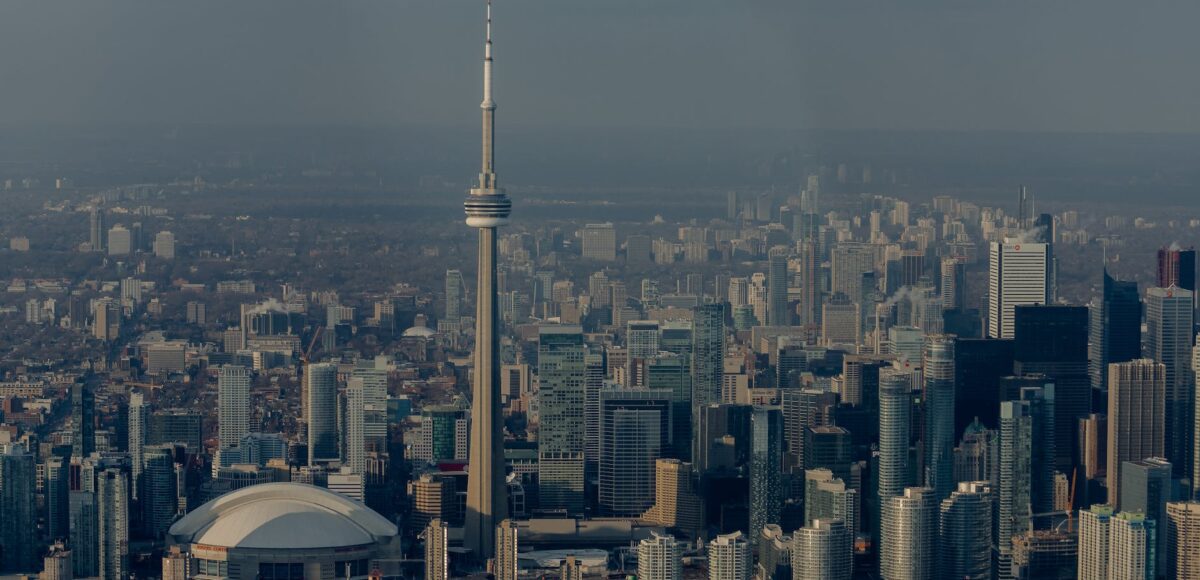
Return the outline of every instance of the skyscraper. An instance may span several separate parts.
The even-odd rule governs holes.
[[[693,308],[692,359],[691,369],[692,403],[691,407],[696,413],[708,405],[721,402],[721,391],[723,380],[725,345],[725,312],[722,304],[706,304]],[[707,447],[708,442],[693,442],[693,451],[704,451]],[[692,425],[699,425],[699,420],[694,420]]]
[[[518,528],[516,522],[510,519],[505,519],[498,525],[496,533],[496,554],[494,559],[493,574],[496,580],[518,580],[518,549],[519,545]]]
[[[607,389],[601,392],[601,442],[599,470],[598,502],[602,513],[609,516],[636,517],[651,507],[655,499],[655,461],[669,448],[671,432],[670,423],[671,411],[670,392],[639,389]]]
[[[1164,289],[1173,285],[1194,292],[1196,292],[1196,252],[1194,248],[1183,249],[1176,246],[1159,248],[1157,255],[1157,265],[1156,286]]]
[[[1192,456],[1192,396],[1194,382],[1190,374],[1194,308],[1193,292],[1179,287],[1149,288],[1146,292],[1146,357],[1164,365],[1165,371],[1165,424],[1164,433],[1165,457],[1172,462],[1177,476],[1189,475]]]
[[[494,115],[496,107],[492,94],[491,4],[489,0],[487,10],[482,111],[482,165],[477,188],[472,189],[464,205],[469,226],[478,228],[478,255],[477,294],[470,456],[471,474],[468,478],[464,532],[464,546],[473,551],[476,558],[485,560],[494,556],[496,524],[507,517],[507,508],[500,395],[499,320],[497,278],[497,228],[507,223],[512,204],[497,183],[494,167]]]
[[[637,579],[642,580],[680,580],[682,576],[682,563],[683,545],[670,535],[652,532],[651,537],[641,540],[637,547]]]
[[[539,331],[538,375],[539,383],[540,427],[538,445],[539,499],[543,508],[565,510],[569,513],[581,513],[584,506],[584,433],[580,427],[584,425],[585,350],[581,328],[577,326],[542,326]]]
[[[78,458],[86,457],[95,451],[95,406],[94,393],[91,387],[83,383],[75,383],[70,387],[72,422],[72,456]]]
[[[938,502],[929,488],[905,488],[903,494],[886,498],[883,503],[881,529],[880,566],[881,576],[888,580],[934,580],[937,563],[936,554],[938,534]]]
[[[1014,310],[1017,305],[1051,304],[1051,278],[1050,245],[1046,243],[1028,242],[1014,238],[1006,238],[1001,242],[992,242],[990,248],[988,309],[988,327],[987,336],[993,338],[1012,338],[1014,334]]]
[[[447,322],[457,324],[462,314],[462,303],[465,286],[461,271],[456,269],[448,269],[445,275],[445,296],[446,300],[445,311],[445,319]]]
[[[345,393],[345,412],[343,441],[344,451],[344,465],[350,474],[365,475],[366,471],[367,424],[366,399],[367,401],[366,385],[362,378],[352,376],[347,382]]]
[[[818,520],[840,520],[844,524],[848,534],[847,542],[843,549],[849,554],[853,552],[853,538],[858,529],[859,515],[859,499],[857,490],[847,486],[846,482],[838,478],[828,469],[819,468],[805,470],[805,508],[804,521],[806,525]]]
[[[139,390],[132,390],[130,394],[127,419],[128,439],[127,445],[130,456],[132,472],[131,480],[136,483],[141,481],[140,477],[143,458],[143,448],[146,443],[147,425],[149,413],[145,402],[143,393]],[[140,486],[134,485],[132,491],[134,500],[139,499]]]
[[[1042,374],[1051,378],[1055,386],[1055,468],[1065,473],[1070,472],[1078,457],[1076,440],[1078,431],[1077,420],[1086,417],[1091,409],[1092,395],[1088,373],[1088,312],[1085,307],[1043,305],[1039,306],[1016,306],[1014,317],[1014,375]]]
[[[34,457],[18,444],[12,446],[0,456],[0,572],[26,572],[36,569],[38,560],[37,540],[37,510],[34,502],[36,478]]]
[[[585,225],[580,232],[582,240],[582,254],[584,258],[601,261],[614,261],[616,257],[616,238],[613,223],[595,223]]]
[[[156,445],[146,447],[143,456],[143,463],[137,485],[140,489],[139,500],[143,516],[142,520],[145,533],[152,538],[161,538],[175,520],[179,505],[179,487],[175,467],[173,445]]]
[[[806,430],[831,424],[837,407],[838,398],[835,393],[818,389],[782,389],[780,395],[784,424],[784,434],[786,445],[785,465],[790,468],[801,468],[805,467],[806,453],[805,448]]]
[[[954,474],[954,456],[953,451],[956,438],[954,427],[954,408],[955,384],[954,353],[955,337],[950,335],[930,335],[925,342],[923,368],[925,379],[924,393],[926,406],[925,458],[927,465],[926,485],[931,488],[939,501],[948,497],[955,487]]]
[[[1169,572],[1174,572],[1174,577],[1182,579],[1200,578],[1200,502],[1193,501],[1169,502],[1166,509],[1167,558],[1169,562]]]
[[[97,513],[98,533],[99,576],[104,580],[124,580],[130,571],[128,546],[129,536],[128,475],[119,468],[108,468],[97,474],[97,487],[98,509]]]
[[[844,547],[852,541],[852,533],[841,520],[814,520],[794,532],[791,554],[793,580],[850,580],[852,571],[852,556]]]
[[[73,564],[75,576],[82,577],[95,577],[99,572],[99,537],[96,494],[89,483],[81,480],[80,484],[88,484],[86,490],[71,489],[69,493],[70,544],[73,552]]]
[[[307,414],[305,418],[307,437],[308,465],[314,465],[319,462],[339,459],[337,419],[337,365],[325,363],[314,363],[306,366],[304,370],[305,392],[306,402],[304,406]]]
[[[992,576],[992,524],[994,497],[990,481],[960,482],[957,489],[940,503],[940,564],[941,577],[951,579],[990,580]]]
[[[745,536],[740,532],[734,532],[729,534],[719,535],[709,542],[707,547],[709,580],[743,580],[751,577],[753,570],[753,559],[750,545]]]
[[[424,558],[425,576],[426,580],[450,580],[450,570],[448,540],[448,528],[444,520],[435,518],[428,523],[422,534],[425,546]]]
[[[1165,527],[1167,518],[1166,507],[1168,502],[1174,500],[1173,494],[1172,465],[1163,458],[1149,458],[1141,460],[1127,461],[1121,468],[1120,509],[1124,511],[1142,513],[1160,525],[1156,549],[1156,567],[1164,576],[1169,578],[1175,575],[1167,573],[1172,569],[1168,560],[1167,536]]]
[[[52,540],[61,540],[66,541],[69,537],[70,524],[69,513],[69,488],[68,484],[69,464],[66,458],[56,456],[46,459],[44,463],[44,487],[47,537]]]
[[[1077,576],[1079,580],[1107,580],[1109,567],[1111,535],[1111,520],[1115,512],[1111,506],[1097,504],[1079,512],[1079,539]]]
[[[1166,370],[1163,365],[1147,358],[1109,365],[1107,459],[1108,503],[1119,508],[1121,473],[1124,462],[1152,457],[1162,457],[1164,449],[1164,428],[1162,419],[1164,415]]]
[[[997,516],[996,551],[999,555],[1000,573],[1008,570],[1011,564],[1012,538],[1032,527],[1032,514],[1053,512],[1053,489],[1054,385],[1039,387],[1027,387],[1021,390],[1019,400],[1001,402],[1000,407],[1000,460]]]
[[[751,441],[749,474],[750,494],[750,542],[755,543],[765,525],[779,523],[783,501],[782,469],[783,425],[781,410],[777,407],[755,407],[750,418]]]
[[[1108,580],[1135,580],[1157,578],[1155,551],[1158,524],[1143,513],[1123,511],[1110,518],[1110,542]]]
[[[1103,295],[1092,302],[1090,309],[1089,371],[1092,389],[1102,390],[1107,387],[1108,364],[1130,361],[1141,357],[1141,301],[1136,281],[1122,281],[1114,279],[1105,268],[1103,275]]]
[[[879,470],[877,489],[881,507],[887,498],[902,494],[909,483],[909,447],[911,428],[911,374],[894,369],[884,369],[880,371]]]
[[[942,259],[940,270],[941,296],[944,310],[966,310],[965,259],[960,256],[951,256]]]
[[[788,307],[788,289],[789,283],[788,260],[786,248],[776,248],[771,250],[768,262],[768,325],[777,326],[790,326],[791,318]]]
[[[101,252],[105,250],[105,242],[104,237],[105,233],[104,226],[104,212],[98,207],[92,209],[89,215],[89,245],[92,252]]]

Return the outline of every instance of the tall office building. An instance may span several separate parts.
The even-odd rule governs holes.
[[[225,365],[220,368],[218,379],[218,412],[219,442],[221,450],[237,447],[242,439],[249,431],[249,401],[250,374],[246,367],[235,365]]]
[[[146,444],[147,424],[150,411],[145,403],[144,394],[139,390],[131,390],[127,413],[127,446],[130,456],[132,473],[131,480],[136,483],[141,481],[140,477],[143,459],[143,449]],[[135,500],[139,499],[140,486],[134,485],[131,491]]]
[[[143,465],[140,470],[140,476],[135,485],[140,488],[139,497],[144,533],[153,538],[160,538],[166,533],[179,511],[180,501],[179,487],[173,445],[157,445],[145,447],[143,457]]]
[[[307,433],[307,465],[314,465],[320,462],[336,460],[340,457],[338,439],[337,410],[338,389],[337,384],[337,365],[326,363],[316,363],[305,366],[305,422]]]
[[[496,580],[517,580],[519,571],[518,560],[518,553],[519,543],[517,522],[510,519],[504,519],[498,526],[496,532],[496,550],[494,559],[493,574]]]
[[[98,508],[97,512],[98,536],[99,576],[104,580],[124,580],[129,575],[129,530],[130,512],[128,504],[129,495],[127,474],[119,468],[108,468],[97,474],[97,488]]]
[[[673,459],[656,459],[655,464],[655,501],[653,506],[642,515],[642,519],[663,527],[678,529],[690,533],[698,532],[703,525],[702,502],[696,491],[693,479],[692,464]]]
[[[95,401],[92,387],[83,383],[75,383],[70,388],[72,423],[72,456],[79,458],[86,457],[95,451]]]
[[[780,396],[784,423],[784,434],[786,446],[785,465],[790,469],[803,468],[806,464],[806,454],[805,445],[807,430],[832,424],[838,403],[838,397],[835,393],[818,389],[805,389],[786,388],[781,390]]]
[[[448,269],[445,274],[445,321],[457,324],[462,314],[462,303],[465,291],[465,283],[461,271],[456,269]]]
[[[876,246],[860,242],[840,242],[831,250],[831,294],[841,293],[850,301],[861,305],[862,297],[864,293],[863,283],[864,275],[875,272]]]
[[[765,525],[779,523],[783,505],[783,484],[782,480],[783,456],[783,424],[781,410],[777,407],[755,407],[750,417],[750,431],[751,443],[750,450],[749,481],[750,489],[749,538],[752,543],[756,542]]]
[[[1193,292],[1197,290],[1196,250],[1192,248],[1184,249],[1173,246],[1159,249],[1157,255],[1156,286],[1164,289],[1173,285]]]
[[[600,453],[601,418],[600,413],[600,393],[606,387],[607,364],[606,351],[602,348],[584,354],[584,450],[586,469],[587,474],[594,474],[598,468]]]
[[[922,365],[925,381],[924,395],[926,407],[925,420],[926,429],[925,436],[926,486],[930,487],[939,501],[948,497],[955,487],[954,472],[954,446],[957,438],[954,428],[954,412],[955,382],[954,355],[955,337],[951,335],[931,335],[926,338]]]
[[[1141,357],[1141,300],[1136,281],[1122,281],[1114,279],[1105,268],[1103,275],[1103,295],[1094,300],[1090,307],[1089,371],[1092,389],[1102,390],[1107,387],[1108,364],[1130,361]]]
[[[69,493],[70,545],[73,552],[73,561],[74,575],[80,577],[93,577],[99,574],[99,536],[96,494],[91,483],[87,481],[91,476],[81,477],[80,488],[86,485],[87,489],[71,489]]]
[[[1176,499],[1173,495],[1172,464],[1162,458],[1147,458],[1141,460],[1127,461],[1121,467],[1120,498],[1119,506],[1122,511],[1142,513],[1160,525],[1159,532],[1164,532],[1167,518],[1166,507],[1168,502]],[[1168,559],[1167,533],[1158,533],[1156,549],[1156,568],[1168,578],[1173,577]]]
[[[1121,472],[1124,462],[1152,457],[1162,457],[1164,450],[1164,427],[1163,423],[1165,399],[1166,371],[1164,365],[1148,359],[1138,359],[1131,362],[1111,364],[1109,368],[1107,435],[1107,460],[1108,504],[1119,507]]]
[[[133,236],[130,230],[120,224],[116,224],[107,231],[107,254],[111,256],[125,256],[130,254],[134,248],[133,243]]]
[[[792,580],[850,580],[852,572],[852,555],[844,547],[853,540],[853,534],[841,520],[814,520],[793,533],[793,543],[791,552]]]
[[[580,233],[582,240],[582,256],[587,259],[602,261],[616,261],[616,240],[615,229],[612,223],[585,224]]]
[[[582,513],[584,505],[584,433],[579,427],[584,424],[585,350],[581,328],[577,326],[543,326],[539,332],[538,374],[539,378],[539,414],[540,428],[538,442],[539,499],[543,508],[565,510],[569,513]]]
[[[470,460],[472,475],[468,477],[464,544],[481,561],[494,555],[496,524],[507,517],[507,507],[500,395],[500,364],[497,271],[497,228],[506,224],[511,211],[511,202],[497,183],[494,160],[494,116],[496,107],[492,92],[491,4],[489,0],[487,10],[482,111],[482,165],[477,187],[472,189],[464,205],[467,225],[478,229],[478,255],[476,323],[472,401]]]
[[[1041,306],[1019,306],[1015,308],[1014,323],[1014,374],[1018,376],[1036,374],[1047,375],[1055,384],[1055,468],[1065,473],[1070,473],[1078,457],[1077,436],[1077,421],[1091,412],[1092,395],[1088,373],[1088,310],[1084,307],[1045,305]]]
[[[912,374],[895,369],[884,369],[880,371],[879,404],[879,472],[877,486],[880,506],[885,505],[885,498],[901,495],[909,482],[909,446],[912,422],[911,387]]]
[[[655,504],[655,461],[669,448],[671,432],[670,426],[671,406],[670,392],[639,389],[607,389],[601,392],[601,443],[599,469],[598,502],[603,515],[622,517],[637,517]]]
[[[105,246],[104,212],[99,208],[94,208],[90,211],[89,218],[89,245],[92,252],[102,252],[106,249]]]
[[[751,440],[750,429],[753,407],[749,405],[712,404],[696,409],[697,419],[693,437],[694,444],[693,451],[694,464],[698,473],[703,474],[724,469],[731,469],[749,463]]]
[[[788,260],[786,248],[777,247],[771,250],[768,262],[768,325],[775,326],[788,326],[792,322],[788,305],[788,291],[789,281]]]
[[[1191,473],[1193,423],[1192,419],[1194,382],[1190,372],[1194,311],[1193,292],[1179,287],[1149,288],[1146,292],[1146,357],[1165,365],[1165,403],[1164,456],[1172,462],[1177,476]]]
[[[36,469],[34,457],[19,444],[14,444],[0,455],[0,572],[27,572],[36,569],[38,560],[37,527],[38,516],[35,503]]]
[[[46,536],[53,541],[67,541],[70,533],[69,504],[69,488],[68,484],[69,470],[69,463],[67,458],[56,456],[48,458],[44,461],[44,474],[43,491],[45,499]]]
[[[889,580],[933,580],[937,569],[938,513],[938,503],[931,489],[910,487],[905,489],[903,494],[887,498],[883,503],[881,527],[880,568],[882,578]]]
[[[666,391],[671,394],[671,445],[667,456],[691,461],[692,414],[691,363],[688,353],[677,354],[666,350],[650,360],[646,368],[646,388]],[[690,331],[684,342],[690,350]]]
[[[445,521],[435,518],[428,523],[422,534],[425,546],[424,558],[425,580],[449,580],[450,576],[449,547],[448,542],[449,530]]]
[[[992,540],[994,495],[991,483],[986,481],[960,482],[957,489],[941,502],[939,526],[940,540],[940,577],[950,579],[989,580],[992,578]]]
[[[956,394],[955,425],[956,433],[961,433],[970,424],[976,420],[991,428],[997,427],[999,404],[1001,399],[999,383],[1002,378],[1012,375],[1014,363],[1014,340],[970,339],[959,338],[955,346]]]
[[[967,306],[966,294],[965,259],[960,256],[951,256],[942,259],[940,270],[940,282],[942,305],[945,310],[965,310]]]
[[[1109,568],[1111,533],[1111,521],[1115,511],[1111,506],[1096,504],[1085,510],[1079,510],[1079,536],[1077,576],[1079,580],[1107,580]]]
[[[1014,337],[1014,310],[1017,305],[1050,304],[1052,293],[1050,247],[1048,243],[1027,242],[1014,238],[1006,238],[1001,242],[992,242],[990,247],[989,268],[988,321],[987,337],[1008,339]]]
[[[174,234],[169,231],[163,231],[156,234],[153,244],[153,252],[157,258],[170,260],[175,258],[176,250],[176,243]]]
[[[725,311],[722,304],[706,304],[693,308],[692,359],[692,383],[694,407],[699,407],[721,401],[721,392],[725,350]]]
[[[753,570],[753,559],[750,545],[745,536],[740,532],[733,532],[729,534],[719,535],[709,542],[707,548],[709,580],[744,580],[751,577]]]
[[[650,537],[639,541],[637,548],[637,579],[642,580],[680,580],[682,576],[682,558],[684,546],[671,535],[652,532]]]
[[[821,310],[820,299],[821,294],[819,276],[821,259],[819,255],[820,251],[815,239],[805,239],[797,242],[797,249],[798,267],[796,280],[801,292],[799,311],[799,324],[803,326],[814,327],[820,323],[819,314]]]
[[[1184,579],[1200,578],[1200,502],[1194,501],[1168,502],[1166,509],[1167,560],[1175,578]]]
[[[999,572],[1003,574],[1011,565],[1012,538],[1032,527],[1032,514],[1052,512],[1054,508],[1053,478],[1054,392],[1053,384],[1040,387],[1027,387],[1021,390],[1019,400],[1002,402],[1000,409],[1000,461],[996,535],[994,539],[999,559]]]

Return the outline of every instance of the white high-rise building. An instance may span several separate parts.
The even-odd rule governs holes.
[[[792,580],[850,580],[852,571],[852,554],[844,548],[851,542],[852,534],[841,520],[812,520],[807,526],[794,531],[791,553]]]
[[[346,389],[345,434],[345,465],[350,473],[359,474],[365,474],[366,470],[366,390],[364,382],[361,377],[353,376],[348,380]]]
[[[340,459],[337,426],[337,369],[335,365],[326,363],[309,364],[305,369],[305,401],[308,454],[308,464],[313,465],[322,461]]]
[[[670,535],[652,532],[651,537],[641,540],[637,549],[638,558],[637,575],[638,580],[680,580],[682,576],[682,565],[683,545]]]
[[[1113,510],[1110,506],[1102,505],[1094,505],[1086,510],[1079,510],[1079,534],[1077,580],[1106,580],[1109,566],[1110,524],[1113,514]]]
[[[602,223],[600,224],[586,224],[580,233],[582,240],[582,254],[584,258],[603,261],[616,261],[616,238],[613,223]]]
[[[493,573],[496,580],[517,580],[519,574],[518,555],[519,540],[518,535],[518,527],[515,521],[510,519],[505,519],[497,526],[496,535],[496,554],[494,562]]]
[[[127,255],[131,253],[132,239],[131,232],[121,224],[117,224],[108,231],[108,235],[107,250],[109,255]]]
[[[425,580],[450,580],[448,540],[448,527],[443,520],[435,518],[428,523],[423,534],[425,545]]]
[[[709,580],[745,580],[751,577],[753,566],[753,559],[749,543],[741,532],[734,532],[730,534],[719,535],[708,543],[708,558]]]
[[[931,488],[910,488],[905,489],[903,495],[886,498],[882,497],[880,570],[882,577],[888,580],[933,580],[937,566],[936,554],[938,534],[938,506],[935,493]]]
[[[132,390],[130,393],[127,423],[128,440],[127,444],[130,455],[132,472],[132,498],[138,499],[140,476],[143,460],[143,449],[146,443],[146,424],[148,416],[148,410],[145,404],[143,393],[139,390]]]
[[[218,379],[218,414],[219,442],[221,450],[237,447],[241,440],[249,431],[249,404],[250,374],[246,367],[235,365],[225,365],[220,368]]]
[[[1190,416],[1194,380],[1190,373],[1194,310],[1193,293],[1185,289],[1173,286],[1166,288],[1150,288],[1146,290],[1146,333],[1145,356],[1165,366],[1165,412],[1164,445],[1165,457],[1176,466],[1176,476],[1187,475],[1186,469],[1192,457],[1193,424]]]
[[[176,252],[176,243],[174,234],[169,231],[163,231],[156,234],[153,244],[153,250],[156,257],[164,259],[174,259]]]
[[[130,572],[128,556],[129,526],[128,485],[127,474],[119,469],[109,468],[100,473],[97,477],[99,557],[99,576],[104,580],[125,580]]]
[[[1157,577],[1155,551],[1157,532],[1157,522],[1140,512],[1122,512],[1111,518],[1108,580],[1141,580]]]
[[[1052,296],[1050,275],[1049,244],[1030,242],[1014,238],[1005,238],[1003,242],[992,242],[990,247],[987,337],[1010,339],[1014,337],[1014,317],[1015,307],[1021,305],[1049,304]]]

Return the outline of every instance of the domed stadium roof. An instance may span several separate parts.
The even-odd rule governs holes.
[[[270,483],[250,486],[219,497],[199,507],[172,525],[168,533],[179,543],[191,543],[230,548],[261,549],[314,549],[356,546],[388,541],[397,534],[397,527],[365,505],[320,487],[294,483]]]

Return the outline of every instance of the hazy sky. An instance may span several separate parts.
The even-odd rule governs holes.
[[[497,99],[502,122],[515,125],[820,128],[1065,130],[1070,131],[1200,131],[1199,1],[1063,0],[496,0]],[[163,123],[393,125],[475,123],[478,102],[483,0],[99,0],[77,1],[3,0],[0,4],[0,124]]]

